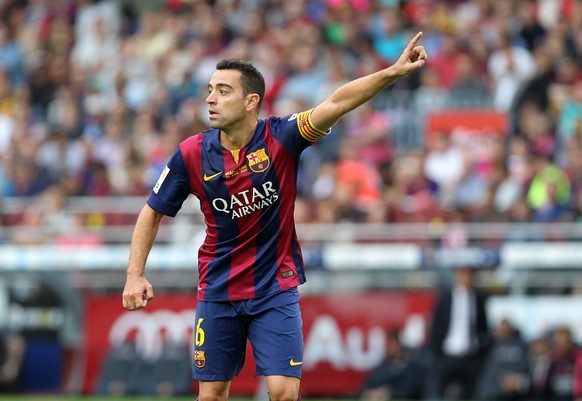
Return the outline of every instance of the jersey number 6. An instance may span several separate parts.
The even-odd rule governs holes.
[[[201,327],[201,325],[204,319],[203,318],[199,318],[196,327],[196,331],[195,340],[196,346],[202,346],[204,343],[205,339],[205,335],[204,331]]]

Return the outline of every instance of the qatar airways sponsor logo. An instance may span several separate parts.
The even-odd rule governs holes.
[[[229,214],[232,219],[239,218],[250,214],[258,210],[264,209],[274,204],[279,198],[278,194],[271,181],[266,181],[260,188],[253,187],[252,189],[241,191],[232,195],[228,198],[214,198],[211,203],[214,209],[219,212]]]

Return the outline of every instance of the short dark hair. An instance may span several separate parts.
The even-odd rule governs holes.
[[[243,93],[246,95],[253,93],[257,93],[260,98],[258,105],[258,109],[260,109],[264,98],[265,90],[265,83],[263,75],[249,62],[238,59],[223,59],[216,64],[216,70],[238,70],[241,74],[241,84],[243,89]]]

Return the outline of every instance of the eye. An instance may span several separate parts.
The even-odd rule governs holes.
[[[222,95],[228,94],[227,93],[227,91],[225,90],[221,90],[218,92]]]

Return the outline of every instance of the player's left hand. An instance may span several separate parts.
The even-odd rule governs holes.
[[[428,57],[427,53],[423,46],[417,45],[423,35],[423,32],[418,32],[412,39],[404,50],[400,57],[392,67],[395,68],[397,75],[404,76],[425,65]]]

